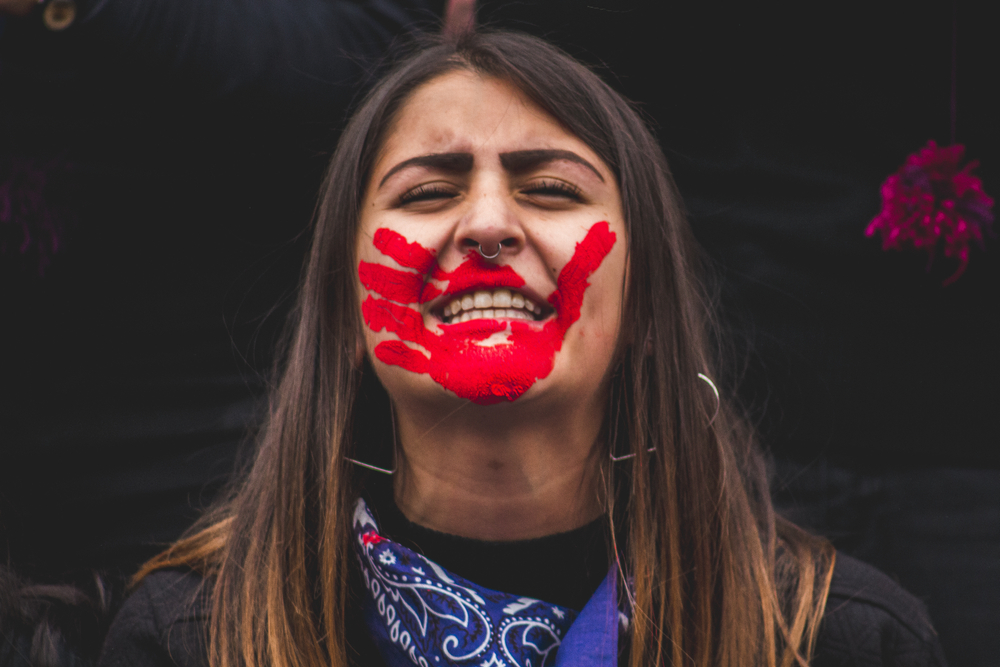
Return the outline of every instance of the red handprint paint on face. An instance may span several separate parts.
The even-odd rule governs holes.
[[[362,305],[363,318],[371,330],[395,333],[401,340],[379,342],[373,353],[380,361],[417,373],[427,373],[441,386],[482,406],[517,399],[539,379],[547,377],[553,368],[555,355],[561,348],[567,329],[578,320],[589,277],[611,251],[617,238],[607,222],[598,222],[592,226],[558,276],[556,290],[547,298],[555,313],[544,324],[517,320],[478,319],[462,323],[442,324],[438,333],[425,327],[423,315],[407,304],[422,304],[442,295],[454,295],[474,289],[519,288],[526,283],[511,267],[488,264],[474,251],[453,271],[445,272],[437,266],[434,253],[388,229],[377,229],[373,240],[377,249],[403,266],[418,271],[414,273],[363,261],[359,264],[359,275],[362,285],[383,298],[367,297]],[[483,346],[483,341],[500,332],[508,333],[505,341]],[[422,346],[429,355],[408,346],[406,341]],[[428,281],[448,282],[443,291]]]

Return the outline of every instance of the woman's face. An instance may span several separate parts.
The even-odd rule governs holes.
[[[462,70],[441,76],[418,88],[399,112],[377,160],[364,197],[357,248],[359,284],[367,350],[380,379],[394,399],[407,403],[471,401],[483,405],[551,399],[587,405],[602,395],[619,334],[626,256],[625,230],[618,187],[611,171],[586,144],[507,83]]]

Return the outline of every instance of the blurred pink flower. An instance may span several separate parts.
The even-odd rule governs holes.
[[[905,164],[885,181],[881,187],[882,209],[865,230],[867,236],[881,235],[883,249],[904,250],[907,246],[928,251],[928,270],[939,242],[943,240],[944,256],[959,260],[959,267],[943,284],[951,284],[963,274],[969,262],[969,243],[975,241],[982,247],[984,234],[992,235],[993,199],[984,193],[980,178],[970,173],[979,165],[977,160],[958,168],[966,147],[958,144],[941,148],[932,140],[925,147],[908,157]]]

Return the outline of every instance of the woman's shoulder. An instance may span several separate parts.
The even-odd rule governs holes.
[[[207,667],[206,624],[209,612],[205,581],[200,575],[189,570],[169,569],[155,572],[147,576],[125,602],[113,621],[102,651],[98,667],[144,667],[148,666]]]
[[[854,558],[838,552],[825,611],[820,628],[813,662],[813,667],[897,665],[903,667],[943,667],[946,663],[939,641],[924,604],[879,570]]]

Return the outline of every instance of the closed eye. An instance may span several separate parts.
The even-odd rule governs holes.
[[[553,179],[542,179],[544,180],[535,181],[522,188],[521,193],[532,198],[551,199],[566,199],[578,202],[583,202],[582,192],[579,187],[565,181]]]
[[[418,186],[407,191],[400,195],[396,202],[397,206],[404,206],[423,202],[427,202],[450,199],[458,195],[453,188],[440,184],[432,183]]]

